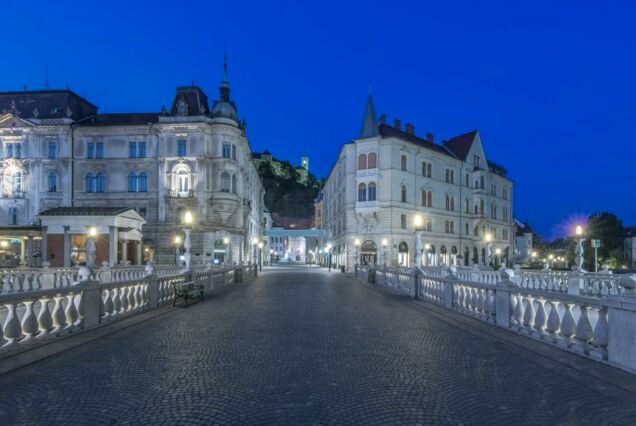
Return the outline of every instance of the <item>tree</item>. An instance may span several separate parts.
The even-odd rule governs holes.
[[[624,263],[623,243],[625,231],[622,221],[614,214],[607,212],[592,214],[588,219],[586,234],[586,240],[584,243],[585,251],[584,256],[585,266],[590,270],[594,270],[594,250],[591,246],[591,239],[597,239],[601,240],[601,246],[598,250],[598,259],[600,264],[607,264],[612,268]]]

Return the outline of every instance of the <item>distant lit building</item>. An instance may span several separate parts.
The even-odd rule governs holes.
[[[207,95],[197,86],[178,87],[170,108],[163,108],[160,112],[99,114],[96,106],[69,90],[49,90],[0,93],[0,193],[0,239],[31,241],[31,251],[48,247],[43,255],[53,266],[69,266],[70,259],[55,255],[54,245],[40,243],[47,236],[40,224],[40,212],[61,207],[125,207],[134,209],[144,222],[142,241],[121,239],[125,232],[105,228],[99,238],[102,244],[110,245],[110,240],[116,241],[117,255],[109,257],[110,263],[124,262],[139,263],[151,259],[163,263],[175,263],[175,236],[183,235],[184,213],[190,210],[194,219],[192,235],[192,265],[204,264],[214,260],[238,262],[254,259],[251,239],[262,235],[264,190],[252,159],[244,121],[239,119],[236,105],[230,96],[230,86],[224,72],[219,97],[210,107]],[[225,247],[224,240],[229,240],[229,247]]]
[[[507,178],[505,168],[487,160],[479,133],[475,130],[436,144],[431,134],[421,137],[417,136],[413,125],[407,123],[403,129],[400,120],[395,120],[393,125],[386,124],[384,116],[377,121],[370,94],[359,138],[344,145],[330,172],[324,187],[322,203],[324,211],[323,221],[332,249],[332,258],[337,265],[346,265],[350,270],[355,263],[372,264],[383,263],[385,258],[389,265],[411,266],[415,259],[415,218],[420,217],[423,246],[427,247],[423,260],[424,265],[481,264],[486,262],[488,245],[492,250],[492,260],[510,262],[512,258],[514,231],[512,215],[513,183]],[[486,234],[493,238],[489,245],[485,240]]]

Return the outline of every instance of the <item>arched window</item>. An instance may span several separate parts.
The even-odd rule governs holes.
[[[236,175],[232,175],[232,191],[235,195],[237,192],[237,180]]]
[[[428,205],[427,194],[428,194],[426,190],[422,190],[421,193],[421,204],[424,208],[425,207]]]
[[[409,251],[408,244],[405,242],[401,242],[398,247],[398,264],[401,266],[408,267],[409,265]]]
[[[369,154],[368,155],[368,166],[367,164],[368,169],[373,169],[377,167],[377,154],[375,153],[371,153]]]
[[[177,173],[177,190],[180,195],[185,195],[189,193],[190,187],[190,175],[187,169],[180,169]]]
[[[55,173],[51,172],[48,176],[48,188],[49,192],[57,192],[57,176]]]
[[[366,186],[364,183],[360,183],[358,187],[358,200],[359,202],[363,202],[366,201]]]
[[[105,174],[103,172],[99,172],[96,176],[95,188],[95,192],[101,193],[105,192],[106,182],[105,178]]]
[[[367,158],[366,154],[360,154],[358,158],[358,170],[362,170],[367,169]]]
[[[137,190],[137,177],[135,173],[131,171],[128,176],[128,192],[136,192]]]
[[[432,207],[433,201],[432,195],[432,191],[428,191],[428,198],[427,207]]]
[[[445,197],[445,206],[446,210],[450,210],[450,198],[447,194]]]
[[[224,171],[221,175],[221,191],[224,192],[230,192],[231,186],[231,178],[229,173]]]
[[[15,170],[12,174],[12,185],[14,193],[17,193],[22,192],[23,183],[22,180],[22,172],[19,170]]]
[[[95,192],[95,178],[93,174],[92,173],[88,173],[85,178],[85,191],[90,193]]]
[[[401,187],[401,202],[407,203],[407,196],[406,187],[407,186],[403,185]]]
[[[454,211],[455,204],[454,199],[455,201],[454,196],[451,196],[450,199],[450,210],[453,211]]]
[[[145,172],[141,172],[138,177],[138,191],[141,192],[147,192],[147,175]]]
[[[375,201],[376,199],[376,186],[375,182],[370,182],[368,186],[368,201]]]

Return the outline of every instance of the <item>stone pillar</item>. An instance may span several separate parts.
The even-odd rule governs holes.
[[[506,328],[510,328],[510,318],[512,311],[510,296],[511,291],[519,287],[511,280],[514,278],[514,272],[510,269],[505,269],[501,271],[502,279],[497,285],[495,297],[496,325]]]
[[[138,265],[142,265],[143,263],[142,243],[141,241],[137,241],[135,242],[136,254],[136,264]]]
[[[63,238],[64,244],[64,254],[63,252],[64,258],[64,267],[70,267],[71,265],[70,254],[71,256],[71,240],[69,232],[70,228],[69,226],[64,226],[64,240]]]
[[[108,266],[112,267],[116,266],[118,261],[118,252],[117,248],[118,234],[118,228],[114,226],[109,226],[109,253]]]
[[[636,372],[636,337],[636,274],[623,275],[619,280],[618,285],[624,289],[622,295],[618,296],[611,296],[607,298],[617,302],[609,307],[608,314],[608,358],[609,362],[632,372]]]
[[[583,271],[576,271],[574,272],[570,272],[567,277],[567,288],[568,294],[579,295],[582,288],[584,288],[584,281],[585,279]]]
[[[34,236],[30,235],[27,237],[26,244],[26,261],[27,267],[33,267],[32,250],[33,252],[33,237]]]
[[[42,265],[44,265],[44,262],[49,262],[48,253],[48,233],[47,235],[48,227],[46,226],[42,226],[41,252]]]
[[[127,253],[127,241],[122,239],[121,244],[121,245],[122,264],[125,265],[126,265],[127,259],[128,258]]]
[[[85,329],[89,329],[98,326],[100,322],[101,288],[98,282],[94,281],[86,280],[77,285],[83,288],[81,302],[82,306],[81,311],[83,327]]]

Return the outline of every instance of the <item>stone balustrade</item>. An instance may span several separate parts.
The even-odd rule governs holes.
[[[62,288],[71,286],[78,282],[78,274],[79,268],[54,268],[45,267],[41,268],[21,268],[0,270],[0,294],[34,291],[56,288]],[[145,276],[145,266],[128,266],[112,267],[104,266],[93,271],[93,279],[101,283],[125,281],[140,279]],[[165,276],[179,274],[183,268],[176,265],[155,265],[157,276]]]
[[[124,276],[131,279],[119,281],[99,282],[87,267],[76,270],[74,275],[77,280],[73,285],[62,285],[58,287],[25,291],[25,285],[22,291],[0,294],[0,357],[12,352],[27,350],[49,341],[125,318],[172,303],[174,296],[174,284],[190,280],[202,285],[208,290],[253,278],[257,275],[256,267],[252,265],[244,267],[228,268],[209,268],[205,270],[168,275],[169,267],[163,270],[164,275],[159,275],[162,271],[153,265],[149,265],[142,269],[144,275],[140,275],[137,271],[114,276]]]
[[[356,268],[356,277],[377,285],[390,287],[402,292],[408,288],[414,297],[493,324],[548,344],[636,373],[636,303],[636,273],[619,277],[603,274],[554,273],[550,271],[537,273],[522,271],[520,276],[510,269],[497,271],[498,278],[493,278],[494,271],[479,271],[479,280],[465,272],[453,266],[440,273],[439,269],[432,274],[427,270],[416,270],[411,274],[400,271],[379,267],[375,269],[366,267],[364,275]]]

